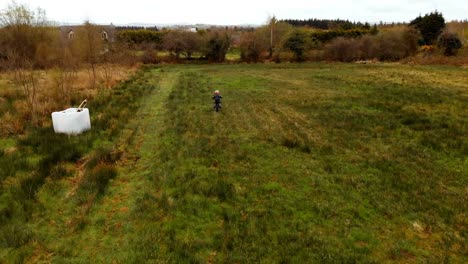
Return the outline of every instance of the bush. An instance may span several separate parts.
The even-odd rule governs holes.
[[[119,41],[131,44],[154,43],[152,44],[161,45],[163,37],[162,33],[150,30],[141,29],[139,30],[124,30],[118,33],[117,37]]]
[[[440,36],[438,44],[439,47],[444,48],[444,55],[448,56],[452,56],[457,54],[458,49],[462,48],[462,44],[460,39],[459,38],[456,34],[446,32]]]
[[[378,59],[382,61],[395,61],[406,57],[410,54],[407,54],[405,44],[402,38],[402,34],[399,32],[390,31],[376,36],[372,54],[373,57]]]
[[[152,49],[146,49],[143,54],[141,58],[141,62],[144,64],[155,64],[159,63],[159,61],[154,50]]]
[[[419,35],[415,30],[409,28],[402,31],[390,31],[384,34],[378,35],[377,52],[376,57],[383,61],[385,60],[394,61],[402,59],[414,54],[417,51],[418,45],[417,46]]]
[[[375,37],[373,36],[368,35],[362,37],[359,42],[359,55],[360,55],[359,59],[363,60],[370,59],[374,59],[375,57],[377,47],[375,46],[376,44]]]
[[[394,61],[402,59],[415,54],[418,48],[418,44],[419,35],[414,29],[408,28],[403,30],[395,30],[383,32],[375,36],[367,36],[357,39],[348,39],[341,37],[334,40],[325,47],[325,59],[332,60],[347,62],[358,60],[362,60],[377,59],[383,61]]]
[[[325,58],[329,60],[341,61],[346,62],[350,62],[359,59],[359,40],[353,39],[348,39],[341,37],[339,37],[326,46],[325,51]]]
[[[258,62],[260,59],[262,52],[266,52],[266,47],[258,34],[254,32],[245,32],[241,37],[240,46],[241,54],[241,58],[243,61],[250,62]]]
[[[296,61],[304,61],[305,59],[305,52],[308,47],[308,45],[309,41],[306,33],[302,31],[298,30],[296,30],[287,38],[284,44],[284,47],[288,49],[292,52],[294,53],[294,57]]]
[[[367,35],[371,34],[375,34],[375,30],[362,29],[340,30],[342,29],[338,30],[320,31],[319,31],[311,33],[310,36],[312,40],[313,41],[317,41],[321,43],[327,43],[335,39],[340,37],[349,38],[356,38]]]
[[[230,38],[228,34],[215,31],[208,35],[207,38],[204,49],[204,54],[206,58],[210,61],[215,62],[222,62],[225,60],[225,56],[229,48],[230,44]]]

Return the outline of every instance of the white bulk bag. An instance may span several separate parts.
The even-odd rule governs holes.
[[[63,111],[57,112],[53,112],[52,117],[53,125],[55,133],[75,134],[79,134],[90,129],[91,129],[91,125],[89,112],[88,108],[70,108]],[[78,112],[78,110],[79,109],[82,111]]]

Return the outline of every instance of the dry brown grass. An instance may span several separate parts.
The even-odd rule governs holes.
[[[111,73],[106,75],[104,65],[99,65],[97,72],[97,84],[95,89],[92,88],[92,74],[88,69],[84,68],[78,69],[69,82],[69,90],[65,92],[59,89],[57,82],[57,69],[51,69],[38,72],[39,77],[36,113],[38,117],[38,126],[44,126],[50,124],[50,114],[54,111],[65,109],[73,106],[84,99],[92,99],[100,89],[108,89],[131,76],[138,68],[138,66],[129,67],[131,66],[110,65]],[[23,96],[22,89],[13,82],[13,74],[10,72],[2,72],[0,76],[0,137],[6,137],[11,135],[24,134],[26,131],[31,118],[31,113],[26,102],[25,96]]]
[[[402,62],[407,64],[426,65],[444,65],[468,67],[468,48],[465,47],[459,50],[456,56],[447,56],[443,55],[442,51],[436,50],[433,54],[427,55],[429,54],[420,53],[415,56],[402,60]]]
[[[16,117],[9,112],[6,112],[6,113],[2,115],[0,123],[0,132],[1,130],[0,136],[2,135],[19,134],[23,134],[24,132],[24,127],[23,122],[19,121],[21,120]]]
[[[463,42],[467,43],[468,41],[468,22],[449,22],[446,27],[447,31],[455,33],[461,38]]]

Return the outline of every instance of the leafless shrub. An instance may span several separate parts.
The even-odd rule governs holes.
[[[0,16],[0,26],[3,26],[3,36],[2,53],[5,54],[8,67],[14,71],[14,80],[15,84],[21,87],[29,108],[31,124],[36,126],[36,115],[37,95],[40,88],[39,83],[39,74],[36,69],[39,66],[37,56],[42,54],[41,48],[50,41],[48,31],[48,25],[44,10],[39,9],[34,12],[23,5],[19,5],[13,2]]]
[[[263,52],[267,51],[268,46],[264,38],[259,34],[255,32],[245,32],[241,37],[240,43],[241,57],[242,60],[248,62],[258,62],[260,59]]]
[[[101,36],[99,27],[93,24],[88,21],[86,21],[82,26],[77,29],[76,38],[73,42],[73,45],[77,53],[80,57],[82,61],[89,65],[90,72],[92,77],[90,85],[93,90],[96,86],[97,72],[97,66],[99,62],[100,56],[104,49],[104,42]]]
[[[156,55],[156,54],[155,50],[151,49],[146,49],[144,52],[142,57],[141,58],[142,63],[145,64],[155,64],[159,63],[159,61]]]
[[[348,39],[340,37],[334,40],[325,47],[325,58],[329,60],[334,60],[347,62],[361,60],[377,59],[383,61],[394,61],[402,59],[412,55],[416,53],[418,49],[418,43],[419,35],[413,28],[406,28],[402,30],[393,30],[382,32],[375,36],[367,36],[357,39]]]
[[[348,39],[341,37],[339,37],[326,46],[325,53],[325,58],[332,60],[347,62],[355,61],[360,58],[359,41],[356,39]]]

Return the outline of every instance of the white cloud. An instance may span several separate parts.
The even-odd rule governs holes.
[[[225,1],[201,0],[190,1],[152,0],[84,0],[68,1],[46,0],[17,0],[17,2],[27,4],[32,8],[40,7],[46,10],[49,18],[56,21],[65,22],[81,22],[87,19],[99,23],[131,23],[135,22],[148,23],[203,23],[224,24],[263,23],[269,14],[274,14],[280,18],[339,18],[360,21],[408,21],[420,14],[424,14],[436,10],[441,11],[448,20],[468,18],[468,6],[462,0],[404,0],[382,1],[360,0],[349,1],[331,0],[290,0],[286,1],[264,0],[247,0]],[[5,8],[11,0],[0,0],[0,9]]]

